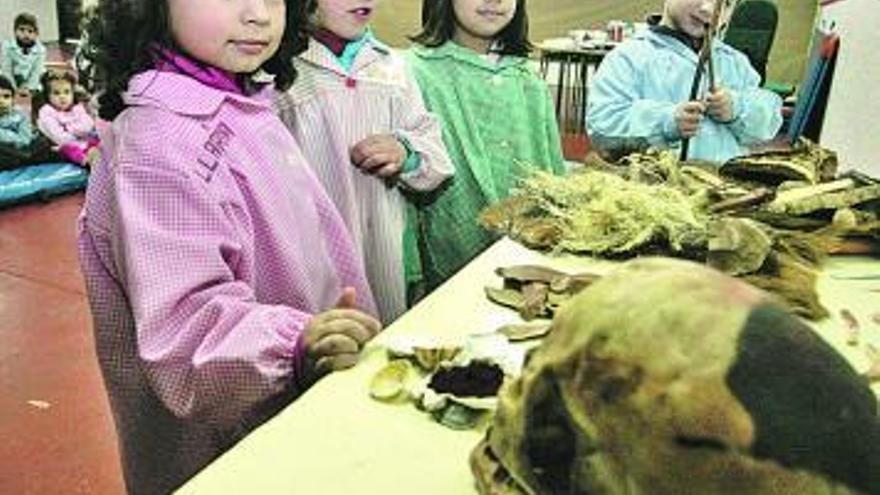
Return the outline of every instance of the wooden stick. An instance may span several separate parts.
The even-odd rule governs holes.
[[[708,56],[708,60],[707,62],[708,66],[709,88],[713,93],[717,89],[716,82],[713,57],[712,57],[711,52]]]
[[[716,90],[715,79],[715,74],[712,53],[712,40],[716,34],[724,1],[720,0],[716,0],[711,20],[707,25],[705,30],[703,43],[699,52],[697,66],[688,101],[695,101],[698,95],[704,67],[708,64],[709,80],[709,86],[712,91]],[[683,162],[687,160],[690,138],[683,138],[679,161]]]
[[[707,52],[709,79],[709,86],[711,92],[717,90],[714,66],[714,60],[712,54],[712,44],[714,37],[717,33],[718,27],[723,6],[725,2],[722,0],[716,0],[716,1],[709,27],[707,30],[706,37],[704,45],[708,44]]]
[[[705,39],[698,56],[697,66],[690,90],[688,101],[693,101],[697,99],[702,76],[707,59],[705,55],[706,51],[706,47],[709,43]],[[683,162],[687,160],[690,138],[683,138],[679,159],[679,161]],[[708,35],[708,28],[707,30],[707,37]]]
[[[775,190],[769,188],[761,187],[744,195],[720,201],[709,206],[709,211],[712,213],[726,212],[754,206],[770,201],[775,197]]]

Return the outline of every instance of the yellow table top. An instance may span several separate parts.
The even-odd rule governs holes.
[[[463,270],[393,324],[371,343],[357,367],[326,377],[286,409],[251,434],[181,488],[180,494],[320,494],[324,495],[379,494],[474,494],[475,490],[467,458],[483,433],[478,431],[455,431],[442,426],[409,403],[388,405],[371,399],[367,393],[370,380],[386,361],[383,342],[404,334],[424,334],[454,338],[498,328],[501,324],[518,321],[517,314],[488,302],[483,293],[484,285],[500,286],[501,279],[494,274],[495,267],[517,264],[538,263],[566,271],[604,273],[614,268],[614,262],[574,256],[551,257],[525,248],[504,238],[466,266]],[[833,316],[814,327],[861,372],[868,368],[865,345],[880,347],[880,324],[870,319],[880,308],[880,279],[859,280],[839,278],[870,275],[880,276],[880,261],[862,257],[832,257],[819,280],[819,294]],[[861,345],[848,346],[840,311],[846,307],[861,323]]]

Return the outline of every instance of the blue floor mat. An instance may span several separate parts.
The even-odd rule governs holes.
[[[31,165],[12,170],[0,171],[0,208],[12,205],[39,200],[46,200],[55,196],[83,189],[86,185],[88,180],[88,172],[81,167],[67,163],[52,163],[48,164]]]

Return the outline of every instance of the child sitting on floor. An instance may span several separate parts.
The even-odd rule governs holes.
[[[99,143],[94,121],[81,103],[76,102],[74,94],[77,79],[72,73],[65,71],[49,71],[44,74],[41,80],[43,94],[47,102],[39,108],[37,123],[39,128],[58,148],[58,152],[65,160],[88,167],[96,163],[99,155],[97,147]]]
[[[50,142],[40,135],[34,136],[30,120],[14,103],[15,92],[14,85],[10,79],[0,74],[0,170],[6,170],[32,164],[58,161],[58,155],[52,152]]]
[[[8,75],[11,79],[18,95],[22,97],[29,97],[33,91],[40,91],[40,78],[45,70],[46,49],[38,39],[39,33],[36,16],[28,13],[21,13],[14,18],[14,28],[15,40],[5,40],[0,47],[0,73]]]

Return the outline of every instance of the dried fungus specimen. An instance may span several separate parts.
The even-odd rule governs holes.
[[[473,361],[465,366],[454,366],[446,368],[442,368],[433,374],[428,386],[437,393],[447,393],[459,397],[487,397],[496,395],[504,379],[504,374],[502,370],[497,364],[481,361]]]
[[[503,288],[485,287],[485,292],[488,298],[495,303],[518,311],[524,320],[528,321],[536,318],[551,317],[560,305],[572,296],[599,279],[599,275],[586,273],[572,275],[546,267],[533,265],[516,265],[496,268],[496,273],[504,279]]]
[[[685,194],[672,187],[631,182],[611,174],[587,170],[560,177],[545,173],[537,173],[521,183],[512,197],[490,206],[481,217],[481,221],[487,228],[504,232],[528,246],[535,247],[534,239],[523,239],[522,231],[537,222],[552,228],[554,235],[546,237],[557,241],[551,245],[542,247],[577,253],[588,253],[600,255],[632,255],[640,249],[661,247],[665,250],[681,253],[705,245],[707,214]]]
[[[830,180],[835,177],[837,170],[837,157],[835,153],[806,140],[801,140],[787,150],[775,150],[734,158],[724,163],[720,169],[722,174],[737,178],[767,184],[779,184],[788,180],[798,180],[813,184]]]
[[[576,296],[554,320],[554,330],[533,354],[521,376],[501,387],[494,422],[485,439],[472,451],[471,464],[481,494],[653,494],[771,495],[801,493],[849,495],[880,493],[880,427],[875,396],[847,361],[798,319],[771,303],[768,295],[742,282],[701,265],[678,260],[646,258],[628,262]]]
[[[709,237],[707,259],[707,264],[724,272],[733,275],[743,275],[757,272],[764,264],[773,244],[771,237],[757,222],[742,218],[729,218],[723,217],[715,219],[709,223]]]

